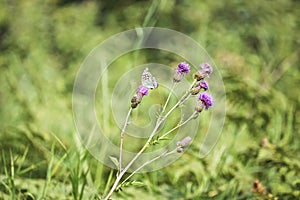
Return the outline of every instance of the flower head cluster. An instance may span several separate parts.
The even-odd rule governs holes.
[[[147,96],[148,95],[149,89],[147,87],[143,86],[139,86],[135,95],[132,97],[131,102],[131,106],[132,108],[136,108],[139,103],[140,105],[140,103],[142,100],[143,96]]]
[[[213,70],[211,66],[207,63],[202,63],[201,65],[200,63],[201,69],[194,74],[194,78],[198,81],[200,81],[207,77],[208,78],[209,78]]]
[[[188,74],[190,72],[190,68],[189,64],[188,64],[185,62],[180,62],[177,67],[176,72],[174,75],[173,80],[175,82],[179,82],[183,79],[184,75],[184,74]]]
[[[137,87],[137,89],[131,100],[131,107],[128,112],[120,137],[120,152],[118,160],[111,160],[118,163],[118,176],[107,195],[104,199],[109,199],[112,195],[114,191],[121,189],[121,188],[131,176],[135,174],[138,170],[133,171],[123,182],[119,183],[122,179],[123,175],[128,172],[127,170],[134,164],[140,164],[139,169],[140,169],[160,158],[163,158],[176,152],[181,153],[189,146],[192,141],[192,137],[188,136],[178,141],[175,148],[171,151],[167,150],[164,154],[161,154],[154,158],[143,163],[136,163],[137,161],[150,145],[158,144],[160,140],[167,139],[167,135],[171,133],[175,130],[183,126],[191,120],[197,118],[202,110],[204,109],[208,110],[214,103],[213,97],[206,92],[209,88],[208,84],[204,79],[209,77],[212,72],[212,67],[206,63],[200,65],[201,69],[194,74],[195,79],[192,84],[172,108],[168,108],[168,103],[171,98],[173,91],[178,82],[182,80],[186,74],[190,73],[190,66],[185,62],[180,62],[177,66],[173,79],[173,86],[159,115],[155,125],[144,146],[140,149],[138,154],[131,159],[125,167],[123,165],[123,148],[124,138],[126,134],[126,129],[128,125],[132,110],[138,106],[142,101],[143,97],[148,95],[149,91],[158,88],[158,80],[150,73],[148,67],[144,70],[141,76],[141,85]],[[181,106],[193,95],[196,95],[199,94],[194,112],[183,121],[181,121],[172,129],[161,136],[157,136],[160,131],[159,128],[172,113],[175,109]],[[253,192],[259,191],[259,186],[255,186]]]
[[[197,82],[196,83],[192,88],[190,92],[191,92],[192,95],[194,95],[198,94],[203,88],[204,92],[200,93],[198,97],[198,101],[197,101],[195,109],[197,113],[200,113],[205,107],[205,110],[208,110],[209,107],[213,106],[214,102],[213,97],[209,94],[206,92],[209,88],[209,87],[208,83],[203,79],[208,78],[209,78],[213,70],[211,66],[207,63],[204,63],[200,65],[201,67],[201,69],[194,74],[194,77]],[[197,114],[194,116],[196,117],[199,115]]]

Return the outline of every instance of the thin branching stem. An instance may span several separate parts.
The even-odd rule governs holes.
[[[166,151],[158,156],[148,161],[147,161],[144,163],[139,167],[135,170],[123,181],[122,182],[119,186],[121,186],[135,174],[144,167],[149,164],[159,159],[160,158],[168,156],[176,152],[177,152],[175,148],[174,150],[170,151],[171,152]]]
[[[131,106],[126,117],[124,125],[122,131],[120,135],[120,147],[119,162],[119,172],[123,171],[122,170],[123,149],[123,144],[125,132],[127,125],[128,127],[129,119],[130,115],[132,111],[132,107]]]
[[[173,82],[173,84],[168,96],[166,101],[161,112],[162,115],[165,111],[171,96],[176,85],[176,82]]]
[[[190,89],[187,91],[186,92],[176,104],[161,118],[159,119],[157,123],[158,126],[157,129],[167,117],[179,106],[183,104],[190,96],[191,95],[190,92],[192,88],[193,88],[197,81],[195,80],[191,85]],[[154,133],[153,131],[152,133],[150,137],[153,136],[152,137],[155,135],[152,136],[153,133],[154,135],[156,132],[157,131],[156,129]]]
[[[134,157],[126,166],[123,170],[121,170],[116,179],[111,189],[107,195],[104,199],[104,200],[108,200],[116,189],[121,179],[126,172],[132,165],[140,156],[150,145],[150,143],[153,138],[157,132],[157,131],[160,126],[165,120],[176,108],[184,103],[190,96],[190,91],[193,87],[197,81],[195,80],[192,84],[190,88],[181,98],[161,119],[160,120],[159,118],[153,130],[144,146],[142,148]]]
[[[169,134],[175,130],[183,126],[190,121],[195,118],[195,111],[190,117],[183,122],[178,124],[178,125],[173,128],[158,138],[158,140],[160,140],[164,138]]]

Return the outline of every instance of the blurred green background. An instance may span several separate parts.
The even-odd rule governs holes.
[[[115,178],[115,172],[99,163],[81,147],[78,141],[72,117],[72,94],[73,84],[77,71],[85,57],[98,44],[110,36],[119,32],[137,27],[154,26],[168,28],[181,32],[191,37],[201,44],[213,58],[224,80],[227,98],[226,105],[226,120],[222,135],[218,143],[210,155],[203,159],[197,158],[198,150],[193,145],[179,160],[163,170],[138,175],[133,178],[144,183],[142,187],[131,186],[114,195],[115,199],[300,199],[300,97],[299,93],[300,77],[300,4],[298,0],[251,1],[231,0],[226,1],[166,0],[130,0],[126,1],[58,0],[0,0],[0,171],[0,199],[98,199],[108,190],[109,178]],[[257,178],[265,188],[261,193],[253,191],[253,183]],[[130,66],[131,58],[125,58],[120,62],[113,63],[119,67]],[[116,130],[112,122],[108,125],[108,130]],[[141,56],[140,62],[147,60],[147,56]]]

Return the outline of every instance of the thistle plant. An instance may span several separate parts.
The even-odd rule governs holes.
[[[212,72],[212,68],[208,63],[204,63],[199,66],[202,68],[194,73],[194,80],[186,91],[176,103],[175,105],[168,110],[166,110],[168,104],[174,88],[183,80],[185,75],[190,73],[190,65],[185,62],[180,62],[176,68],[173,77],[173,83],[168,96],[160,112],[155,125],[146,142],[130,161],[124,165],[123,160],[123,145],[126,129],[129,124],[131,113],[136,109],[138,109],[138,105],[142,103],[143,98],[151,92],[155,92],[155,89],[158,88],[158,83],[156,78],[150,73],[148,68],[145,69],[141,76],[141,85],[137,88],[136,92],[131,99],[131,105],[125,120],[125,122],[120,135],[120,147],[118,168],[118,172],[115,181],[110,190],[104,199],[107,200],[111,197],[114,192],[126,185],[127,181],[144,167],[155,161],[171,155],[172,154],[183,153],[193,140],[190,136],[185,137],[176,143],[176,147],[171,150],[167,150],[161,154],[143,163],[132,172],[128,174],[126,178],[124,176],[128,170],[149,147],[159,143],[160,141],[168,139],[168,135],[186,124],[190,121],[196,119],[203,110],[207,110],[214,105],[213,97],[206,91],[209,89],[209,85],[205,79],[209,78]],[[170,130],[158,136],[158,130],[162,124],[166,121],[172,112],[180,106],[184,104],[189,98],[192,98],[197,95],[194,112],[185,120],[178,124]]]

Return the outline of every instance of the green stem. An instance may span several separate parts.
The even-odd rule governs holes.
[[[174,82],[172,86],[171,91],[170,91],[166,101],[161,112],[161,114],[163,114],[166,108],[171,96],[174,89],[176,85],[176,82]]]
[[[122,161],[123,157],[122,159],[123,155],[123,144],[125,132],[126,127],[127,127],[130,115],[132,111],[132,106],[129,110],[127,115],[125,121],[120,137],[120,151],[119,155],[120,153],[119,158],[119,172],[123,171],[122,170]]]
[[[142,148],[127,165],[122,171],[121,169],[119,174],[118,174],[116,179],[111,189],[104,199],[104,200],[108,200],[111,196],[117,187],[121,179],[126,172],[132,165],[149,146],[151,141],[155,135],[157,131],[160,126],[164,121],[175,109],[186,101],[190,95],[190,91],[193,87],[197,81],[195,80],[192,84],[190,88],[175,105],[159,120],[157,122],[154,129],[153,130],[144,146]],[[121,143],[123,143],[122,139],[121,137]],[[124,126],[125,128],[126,126],[126,122]],[[132,110],[128,111],[131,112],[131,111]],[[129,115],[128,113],[127,117]],[[120,166],[122,165],[120,164],[119,164]],[[122,133],[121,136],[122,138]],[[121,158],[121,153],[120,156]]]
[[[175,149],[170,152],[167,151],[156,157],[144,163],[134,171],[123,181],[122,182],[119,186],[123,185],[126,181],[139,171],[141,169],[145,166],[159,159],[160,158],[165,157],[172,154],[176,152],[176,149]]]
[[[176,126],[164,134],[157,139],[160,140],[164,138],[169,134],[178,128],[179,128],[187,123],[191,120],[194,119],[195,113],[195,111],[188,119],[181,123]]]

